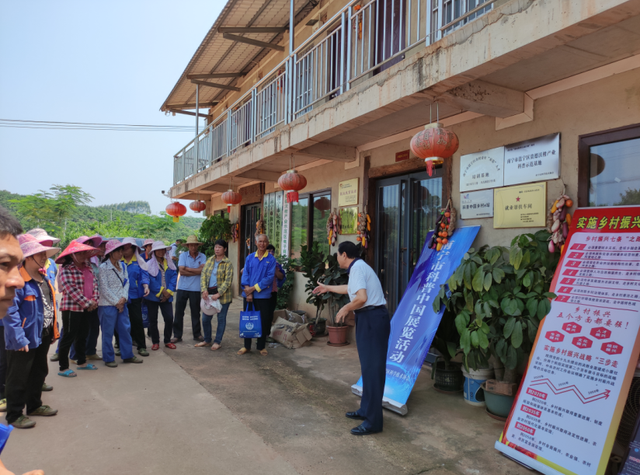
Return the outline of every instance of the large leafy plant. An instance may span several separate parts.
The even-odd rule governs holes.
[[[457,270],[442,288],[434,302],[434,309],[439,309],[441,304],[445,305],[444,319],[453,319],[460,338],[459,344],[464,354],[465,367],[474,369],[487,366],[489,357],[493,355],[505,365],[505,381],[516,382],[516,367],[527,358],[535,339],[540,322],[550,310],[550,299],[556,296],[548,291],[559,256],[547,252],[549,233],[543,230],[535,234],[524,234],[513,239],[510,248],[484,246],[477,250],[472,249],[466,254]]]

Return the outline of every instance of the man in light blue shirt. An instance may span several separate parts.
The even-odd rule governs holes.
[[[198,242],[197,237],[194,235],[188,237],[186,242],[189,252],[184,252],[180,254],[178,265],[180,276],[177,287],[175,299],[176,304],[173,331],[174,338],[170,339],[172,343],[182,342],[184,313],[188,301],[190,306],[193,337],[194,341],[203,341],[203,337],[201,333],[200,314],[200,278],[202,270],[206,262],[206,257],[203,253],[199,252],[199,247],[202,243]]]

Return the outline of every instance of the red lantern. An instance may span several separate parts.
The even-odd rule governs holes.
[[[324,218],[325,212],[331,208],[331,204],[330,200],[326,197],[322,197],[320,198],[314,202],[314,207],[319,210],[321,211],[321,217]]]
[[[299,196],[298,191],[303,189],[307,186],[307,181],[305,177],[297,172],[295,169],[287,171],[285,174],[281,175],[278,181],[279,187],[286,191],[290,191],[287,194],[287,203],[298,202]]]
[[[205,210],[206,208],[206,204],[202,201],[196,200],[198,201],[193,201],[189,204],[189,208],[195,212],[201,212]]]
[[[429,176],[432,176],[434,164],[440,164],[446,159],[451,157],[457,150],[459,146],[459,140],[455,133],[443,127],[440,122],[426,125],[424,130],[416,134],[411,140],[410,147],[416,156],[425,160]]]
[[[167,214],[173,217],[173,222],[179,222],[179,217],[186,214],[187,210],[185,206],[178,202],[173,202],[167,206],[166,209]]]
[[[231,188],[227,192],[223,193],[221,198],[224,203],[227,204],[227,209],[230,214],[231,206],[235,204],[239,204],[242,200],[242,195],[233,191]]]

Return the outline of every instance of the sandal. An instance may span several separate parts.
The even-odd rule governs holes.
[[[159,350],[159,344],[153,344],[151,350],[152,348],[152,352],[153,351]]]
[[[194,345],[196,347],[203,347],[208,346],[208,343],[203,341],[201,342],[200,342]]]
[[[77,370],[95,370],[99,369],[94,365],[92,364],[88,364],[85,366],[79,366],[78,365]]]
[[[166,347],[170,349],[176,349],[176,345],[175,344],[170,342],[171,343],[166,343],[165,346]]]
[[[68,369],[63,372],[58,372],[59,377],[60,376],[69,378],[76,377],[77,375],[75,372],[70,369]]]
[[[220,344],[216,343],[214,343],[211,348],[212,351],[214,351],[218,350],[221,346]]]
[[[241,348],[237,353],[239,355],[243,355],[248,352],[250,351],[245,348]]]
[[[267,356],[268,354],[267,350],[266,349],[262,349],[261,351],[260,349],[260,354],[263,356]]]

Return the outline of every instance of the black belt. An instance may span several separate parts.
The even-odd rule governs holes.
[[[377,309],[386,308],[386,306],[384,305],[379,305],[377,306],[368,306],[364,307],[354,310],[354,312],[359,312],[373,310]]]

